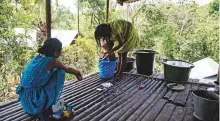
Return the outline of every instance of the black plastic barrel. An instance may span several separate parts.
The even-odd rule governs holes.
[[[183,82],[184,82],[188,81],[191,69],[192,68],[195,66],[191,63],[179,60],[165,60],[162,62],[164,65],[164,75],[165,79],[167,79],[173,81],[180,82],[178,81]]]
[[[153,74],[154,66],[155,58],[155,54],[157,54],[157,52],[153,50],[138,50],[133,54],[136,54],[136,61],[137,73],[140,74],[147,75],[151,75]]]

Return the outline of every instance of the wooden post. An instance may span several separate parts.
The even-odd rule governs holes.
[[[46,0],[46,24],[47,28],[46,32],[47,34],[47,38],[51,38],[51,0]]]
[[[79,21],[80,23],[79,17],[79,13],[80,15],[79,10],[79,0],[78,1],[78,7],[77,5],[78,9],[78,36],[79,34],[79,30],[80,32],[79,25],[80,24]]]
[[[216,80],[219,84],[219,79],[220,67],[220,63],[219,65],[217,77],[217,80]]]
[[[106,0],[106,23],[108,23],[109,17],[109,0]]]

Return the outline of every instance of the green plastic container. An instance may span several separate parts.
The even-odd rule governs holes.
[[[165,79],[172,81],[181,82],[187,82],[189,78],[190,73],[191,69],[195,66],[191,63],[179,60],[168,60],[164,59],[162,63],[164,64],[164,75]]]
[[[199,121],[216,121],[218,120],[214,120],[220,116],[218,116],[219,112],[218,114],[219,108],[219,98],[218,94],[215,93],[215,92],[204,90],[196,90],[192,92],[192,95],[194,107],[194,111],[193,115],[197,118],[195,119],[199,119]]]

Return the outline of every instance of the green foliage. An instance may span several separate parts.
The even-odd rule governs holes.
[[[86,16],[91,18],[90,20],[91,24],[97,24],[104,23],[105,21],[105,4],[106,2],[102,0],[79,0],[80,5],[80,9],[82,13]]]
[[[74,19],[76,22],[75,18],[76,19],[71,11],[66,8],[63,6],[59,6],[56,8],[56,12],[55,10],[53,17],[54,15],[53,20],[53,26],[51,26],[55,29],[67,29],[69,30],[74,28]]]
[[[77,42],[72,46],[67,47],[62,50],[62,54],[60,58],[60,59],[65,65],[70,66],[79,70],[84,75],[91,74],[89,73],[96,72],[97,70],[97,57],[98,59],[97,49],[95,45],[96,44],[93,39],[79,38],[75,41]],[[72,80],[74,77],[75,79],[74,75],[67,74],[66,79],[67,80]]]
[[[212,13],[218,14],[219,10],[219,6],[220,2],[219,0],[213,0],[211,4],[209,4],[209,13],[211,13],[214,14]]]
[[[194,62],[200,59],[204,58],[208,56],[212,58],[216,61],[218,61],[219,53],[218,55],[219,48],[219,44],[218,39],[219,41],[218,30],[219,28],[218,23],[218,19],[216,16],[210,15],[208,11],[207,6],[200,7],[195,5],[182,5],[178,6],[170,5],[156,6],[148,5],[142,9],[141,14],[137,17],[146,16],[142,20],[135,22],[137,27],[140,28],[139,31],[141,43],[141,48],[146,49],[152,49],[156,50],[160,53],[159,57],[160,56],[167,58],[180,59],[187,61]]]
[[[21,73],[22,72],[27,61],[29,61],[32,55],[34,50],[30,48],[27,47],[26,39],[29,38],[26,36],[21,34],[17,35],[14,32],[14,28],[18,25],[24,25],[23,21],[16,21],[18,20],[15,6],[9,2],[5,1],[0,4],[0,10],[2,14],[0,16],[0,48],[2,60],[1,58],[0,63],[0,101],[4,99],[6,99],[11,96],[9,92],[14,91],[16,85],[11,86],[13,85],[10,84],[15,84]]]

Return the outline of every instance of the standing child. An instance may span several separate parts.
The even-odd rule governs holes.
[[[101,24],[97,26],[94,35],[95,33],[95,38],[98,46],[102,46],[107,42],[111,41],[112,40],[116,40],[113,42],[117,42],[118,44],[107,53],[106,53],[104,58],[108,58],[111,54],[112,53],[117,52],[118,54],[118,59],[116,75],[115,80],[119,80],[122,76],[124,70],[126,66],[127,58],[127,54],[130,50],[131,51],[136,48],[139,44],[139,38],[138,33],[136,29],[133,24],[123,19],[120,19],[112,21],[109,23],[105,24]]]
[[[61,93],[64,84],[65,76],[65,72],[68,73],[74,74],[78,80],[82,80],[82,78],[81,73],[77,70],[66,66],[61,63],[58,59],[58,58],[61,54],[62,46],[62,44],[58,39],[54,38],[50,38],[45,41],[44,44],[38,51],[39,54],[34,57],[29,63],[26,67],[22,75],[21,81],[19,86],[17,88],[17,94],[19,95],[19,99],[25,112],[29,114],[35,115],[39,115],[39,114],[44,117],[48,117],[52,112],[52,105],[56,104]],[[48,119],[44,119],[42,120],[46,120]]]

